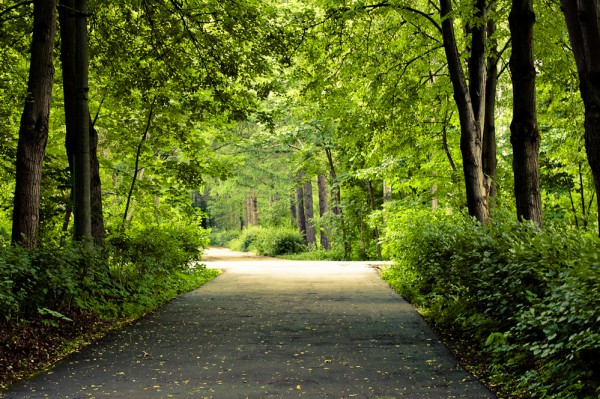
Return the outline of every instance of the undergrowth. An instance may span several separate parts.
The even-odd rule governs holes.
[[[260,255],[271,256],[286,255],[298,253],[307,250],[302,237],[297,230],[289,228],[272,228],[252,227],[242,231],[239,237],[229,243],[230,248],[237,251],[253,251]]]
[[[132,227],[125,232],[109,236],[103,248],[89,248],[84,244],[73,243],[63,247],[50,247],[28,250],[5,243],[0,243],[0,389],[33,371],[41,369],[77,348],[99,332],[105,331],[126,320],[132,320],[156,308],[180,294],[198,287],[219,274],[199,264],[201,249],[208,244],[207,232],[194,226],[162,226],[145,227]]]
[[[470,341],[489,362],[487,366],[493,384],[498,384],[516,397],[545,398],[598,398],[600,394],[600,308],[597,301],[600,296],[600,239],[577,230],[548,227],[542,230],[529,223],[519,223],[506,216],[499,215],[492,226],[483,226],[466,216],[429,211],[405,210],[388,214],[385,248],[396,261],[382,276],[408,300],[422,309],[425,317],[437,327],[457,339]]]

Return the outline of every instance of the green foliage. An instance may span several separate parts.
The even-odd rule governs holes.
[[[255,251],[258,255],[273,256],[292,254],[304,251],[305,247],[302,236],[295,230],[287,228],[267,228],[253,227],[243,231],[239,238],[231,242],[230,247],[235,250],[244,251]]]
[[[218,246],[227,247],[231,241],[235,240],[242,234],[242,230],[212,230],[209,235],[210,241],[211,246]]]
[[[0,323],[13,325],[40,317],[52,324],[65,311],[80,308],[108,317],[137,315],[155,307],[191,286],[213,276],[213,272],[192,264],[200,260],[201,249],[207,245],[207,232],[199,227],[188,226],[156,226],[143,229],[138,228],[110,237],[105,248],[89,248],[79,243],[73,243],[63,248],[49,247],[33,250],[7,245],[2,246],[0,254],[0,313],[4,316]]]
[[[291,260],[314,261],[318,261],[322,260],[327,261],[343,261],[343,248],[338,248],[332,250],[314,249],[296,254],[282,256],[283,258]]]
[[[543,231],[527,223],[519,223],[504,215],[496,215],[495,225],[488,227],[460,214],[434,212],[429,209],[416,210],[396,209],[387,216],[386,250],[396,259],[396,264],[384,273],[385,279],[410,301],[423,308],[428,318],[444,329],[475,343],[492,354],[491,367],[499,380],[509,375],[520,381],[519,389],[532,397],[547,398],[580,397],[590,398],[598,395],[600,347],[600,312],[596,300],[600,291],[598,238],[573,230],[548,227]]]

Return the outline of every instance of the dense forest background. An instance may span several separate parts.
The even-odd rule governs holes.
[[[484,374],[507,395],[545,397],[598,397],[599,338],[598,209],[597,183],[600,179],[600,86],[600,6],[594,1],[518,1],[387,0],[370,2],[333,0],[285,1],[140,0],[127,2],[68,0],[0,1],[0,242],[0,307],[5,340],[13,342],[24,322],[56,326],[79,319],[133,315],[158,304],[150,294],[168,285],[173,295],[210,277],[206,269],[189,267],[209,242],[274,255],[305,251],[305,257],[333,259],[395,259],[395,265],[385,273],[386,280],[420,308],[432,323],[491,359]]]

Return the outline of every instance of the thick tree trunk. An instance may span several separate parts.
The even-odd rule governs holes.
[[[304,197],[302,185],[295,188],[295,208],[297,227],[299,232],[304,239],[306,239],[306,219],[304,211]]]
[[[77,62],[77,14],[75,7],[75,0],[59,0],[59,16],[61,39],[61,61],[63,80],[64,106],[66,130],[65,144],[71,175],[75,177],[74,162],[76,152],[78,129],[77,90],[77,66],[78,62],[88,62],[81,57]],[[101,185],[97,152],[98,136],[90,117],[88,121],[90,170],[90,208],[91,234],[96,245],[101,246],[104,242],[104,223],[103,218]],[[89,104],[80,104],[86,107],[86,112],[89,116]],[[78,128],[85,129],[85,125]],[[84,203],[84,210],[88,207]]]
[[[12,234],[12,241],[30,249],[39,245],[39,212],[41,197],[41,189],[42,167],[48,135],[49,118],[54,71],[52,57],[56,33],[56,0],[34,0],[34,24],[31,49],[31,59],[29,73],[27,95],[20,125],[16,164],[16,182],[14,200]]]
[[[499,58],[496,39],[492,37],[496,29],[495,23],[490,20],[487,25],[490,48],[487,63],[485,105],[485,117],[483,131],[482,166],[486,179],[489,197],[495,197],[497,188],[496,180],[497,174],[497,156],[496,152],[497,146],[496,142],[495,111],[498,74],[498,60]]]
[[[465,179],[468,213],[477,218],[481,223],[486,224],[490,223],[488,204],[488,198],[482,164],[482,120],[478,119],[481,109],[474,110],[469,88],[467,86],[456,42],[453,21],[449,15],[451,11],[451,0],[440,0],[440,10],[442,21],[442,32],[445,51],[454,92],[454,98],[458,109],[461,128],[461,137],[460,144],[463,161],[463,170]],[[485,52],[480,54],[472,52],[471,57],[485,57]],[[471,87],[482,87],[476,82],[472,82]],[[471,61],[470,64],[480,65],[479,62]],[[480,103],[478,98],[477,103]]]
[[[319,214],[322,219],[328,210],[328,186],[326,177],[322,175],[318,175],[318,184],[319,206]],[[331,248],[330,240],[325,231],[321,227],[320,236],[320,244],[323,249],[328,250]]]
[[[316,235],[313,221],[314,217],[314,210],[313,197],[312,182],[313,181],[309,180],[304,183],[303,193],[304,199],[304,205],[306,228],[306,237],[308,244],[312,246],[316,246]]]
[[[600,193],[600,18],[600,4],[595,0],[562,0],[561,2],[567,25],[580,80],[580,90],[585,109],[585,139],[587,156],[594,178],[596,193]],[[600,196],[596,195],[598,207],[600,210]],[[598,212],[598,226],[600,230],[600,212]]]
[[[519,220],[531,220],[542,226],[542,214],[538,158],[540,143],[540,136],[537,122],[535,92],[535,80],[536,74],[533,56],[533,26],[535,22],[535,17],[532,0],[513,0],[509,20],[511,34],[512,52],[510,60],[510,67],[513,85],[513,119],[511,125],[511,140],[513,151],[514,190],[516,201],[517,215]]]
[[[468,61],[469,79],[469,94],[472,104],[474,117],[481,128],[483,129],[486,112],[485,106],[486,104],[486,46],[487,34],[486,25],[476,24],[470,28],[471,34],[471,54]],[[476,0],[476,8],[474,17],[484,21],[486,20],[487,16],[485,0]]]
[[[88,63],[87,0],[76,0],[76,49],[75,53],[76,63],[76,78],[77,86],[76,90],[75,119],[76,126],[75,135],[75,149],[73,165],[74,195],[74,240],[82,240],[91,238],[91,212],[90,153],[89,127],[88,76]]]

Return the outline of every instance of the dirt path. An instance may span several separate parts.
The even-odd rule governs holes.
[[[181,297],[127,329],[112,335],[63,362],[51,372],[14,387],[3,398],[295,398],[495,398],[487,389],[457,365],[456,361],[415,311],[380,279],[372,265],[367,262],[297,262],[243,255],[222,249],[211,249],[206,256],[207,266],[226,270],[223,274],[200,289]]]

